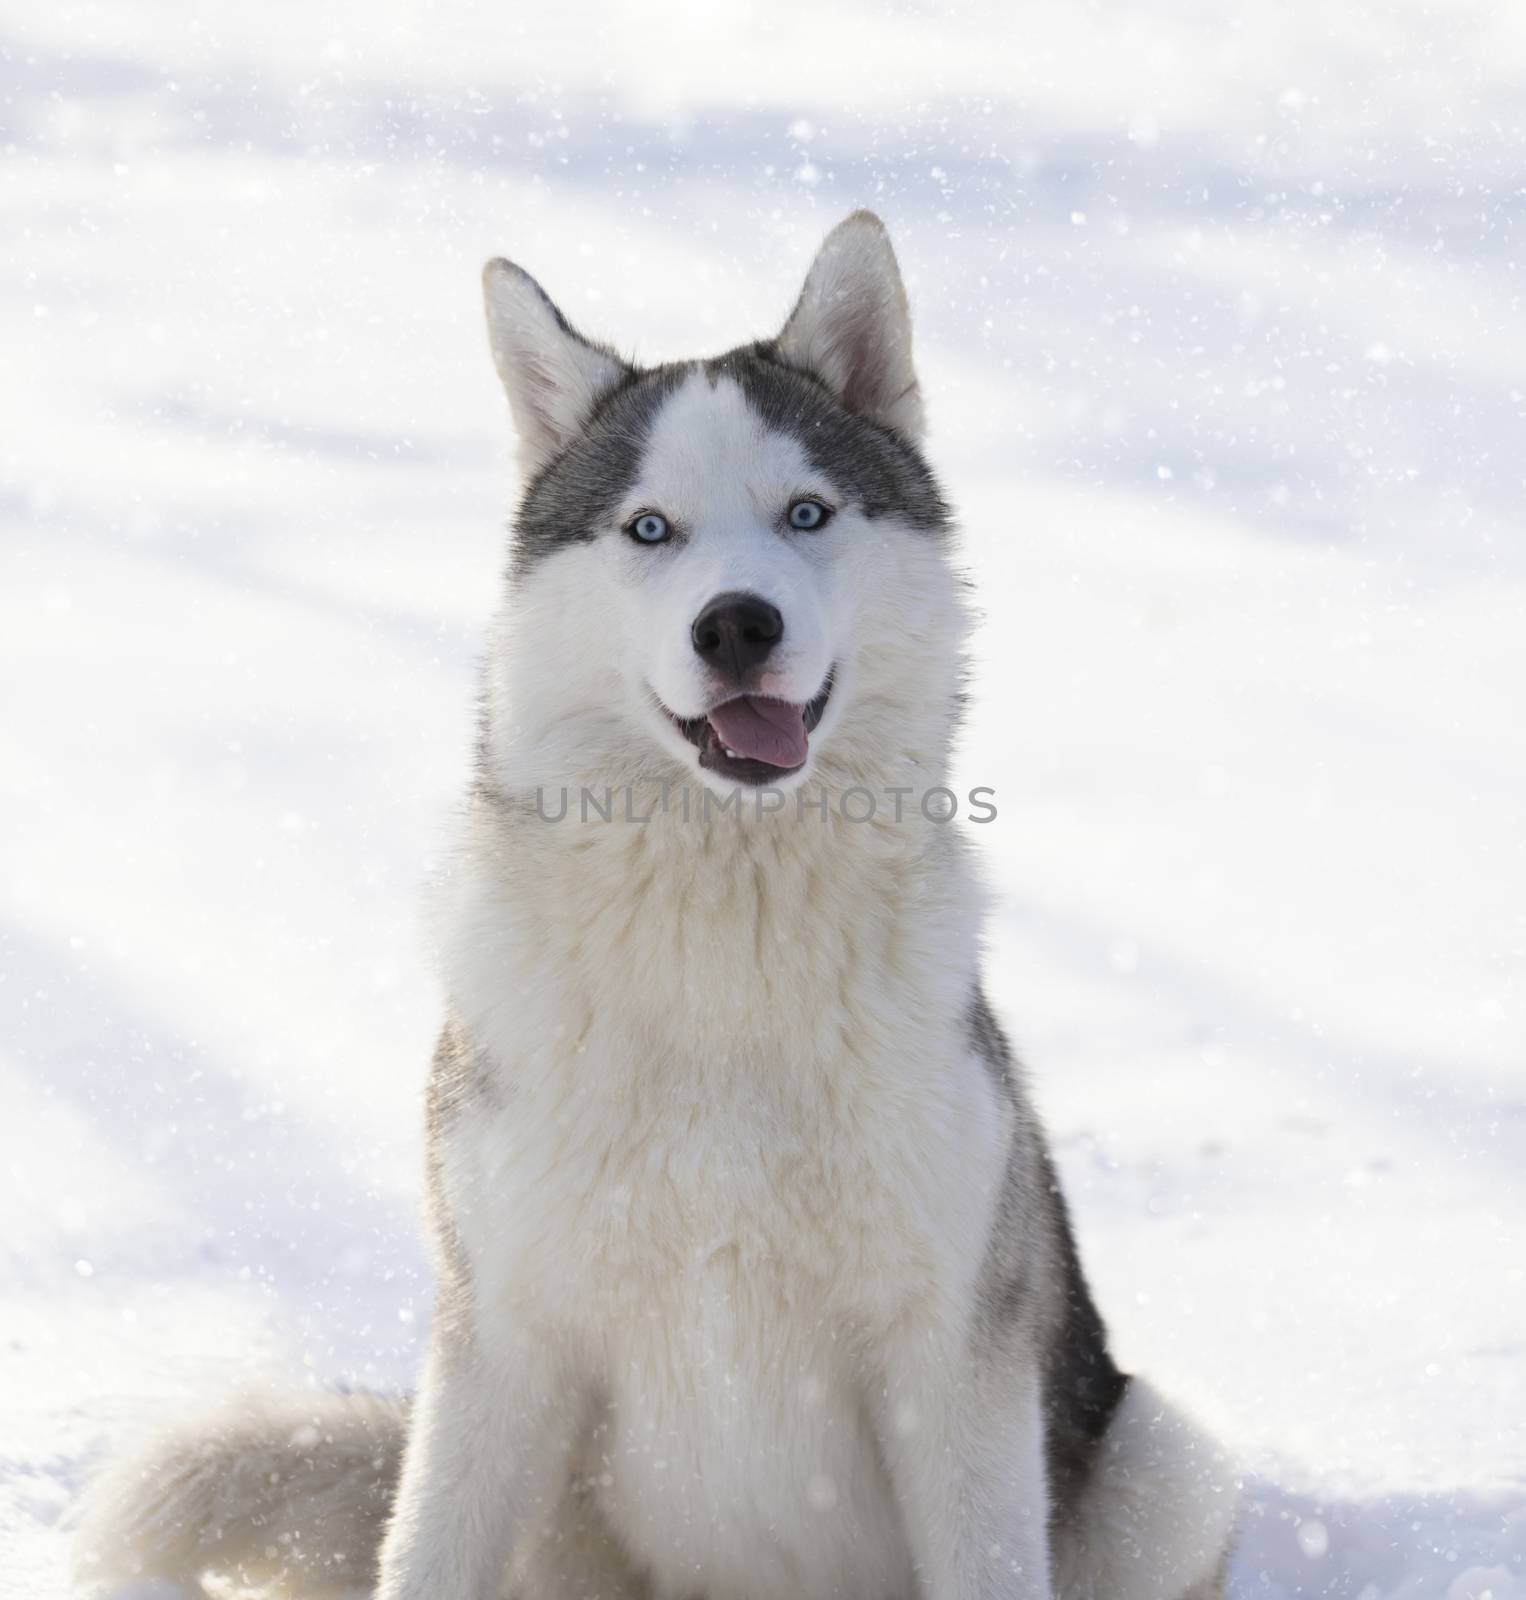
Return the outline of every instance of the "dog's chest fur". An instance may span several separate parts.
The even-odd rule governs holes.
[[[590,1472],[625,1538],[651,1544],[653,1561],[698,1564],[724,1592],[763,1592],[749,1529],[818,1524],[817,1563],[862,1583],[867,1549],[884,1551],[884,1593],[895,1592],[902,1549],[864,1409],[880,1340],[906,1315],[964,1316],[986,1249],[1006,1152],[1005,1111],[965,1041],[969,935],[956,911],[965,890],[958,853],[920,861],[869,829],[827,823],[785,852],[768,829],[676,823],[658,832],[612,826],[579,835],[521,834],[513,854],[472,850],[453,910],[454,1001],[476,1088],[438,1134],[442,1197],[466,1258],[477,1316],[509,1318],[573,1345],[597,1370],[608,1407]]]

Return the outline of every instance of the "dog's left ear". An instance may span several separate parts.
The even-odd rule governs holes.
[[[530,473],[545,465],[571,442],[601,397],[633,370],[610,350],[586,339],[575,330],[532,276],[506,259],[489,260],[482,273],[492,357],[505,388],[520,441],[522,462]]]
[[[840,222],[825,239],[810,269],[798,302],[775,343],[779,354],[791,364],[810,370],[826,383],[844,407],[916,439],[924,429],[923,407],[912,357],[911,324],[907,298],[889,237],[881,220],[872,211],[859,210]]]

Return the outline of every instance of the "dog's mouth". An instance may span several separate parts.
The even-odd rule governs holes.
[[[697,750],[700,767],[742,782],[761,786],[802,768],[808,756],[809,736],[820,723],[832,691],[833,673],[829,672],[819,694],[803,705],[757,695],[741,695],[711,708],[704,716],[686,719],[667,713],[679,731]]]

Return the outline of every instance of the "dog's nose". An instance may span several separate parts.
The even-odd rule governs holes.
[[[783,619],[778,609],[758,595],[742,592],[728,592],[715,597],[701,612],[692,624],[691,635],[694,649],[707,664],[721,670],[729,669],[738,680],[750,669],[762,663],[782,637],[784,629]]]

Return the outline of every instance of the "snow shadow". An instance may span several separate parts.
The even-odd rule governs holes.
[[[341,1131],[309,1125],[266,1093],[257,1079],[127,995],[127,983],[99,956],[52,943],[37,932],[0,920],[9,1056],[44,1094],[68,1101],[121,1159],[143,1169],[168,1198],[171,1219],[144,1230],[105,1227],[90,1248],[94,1272],[161,1283],[215,1276],[257,1284],[283,1304],[275,1320],[324,1328],[336,1371],[358,1370],[375,1351],[379,1328],[397,1338],[399,1303],[414,1298],[427,1304],[429,1280],[416,1217],[398,1198],[367,1183],[343,1152]],[[56,1262],[17,1263],[14,1281],[41,1280],[58,1270]]]
[[[1248,1490],[1230,1582],[1230,1600],[1526,1600],[1526,1497],[1518,1491],[1401,1495],[1345,1500],[1291,1493],[1260,1482]]]

